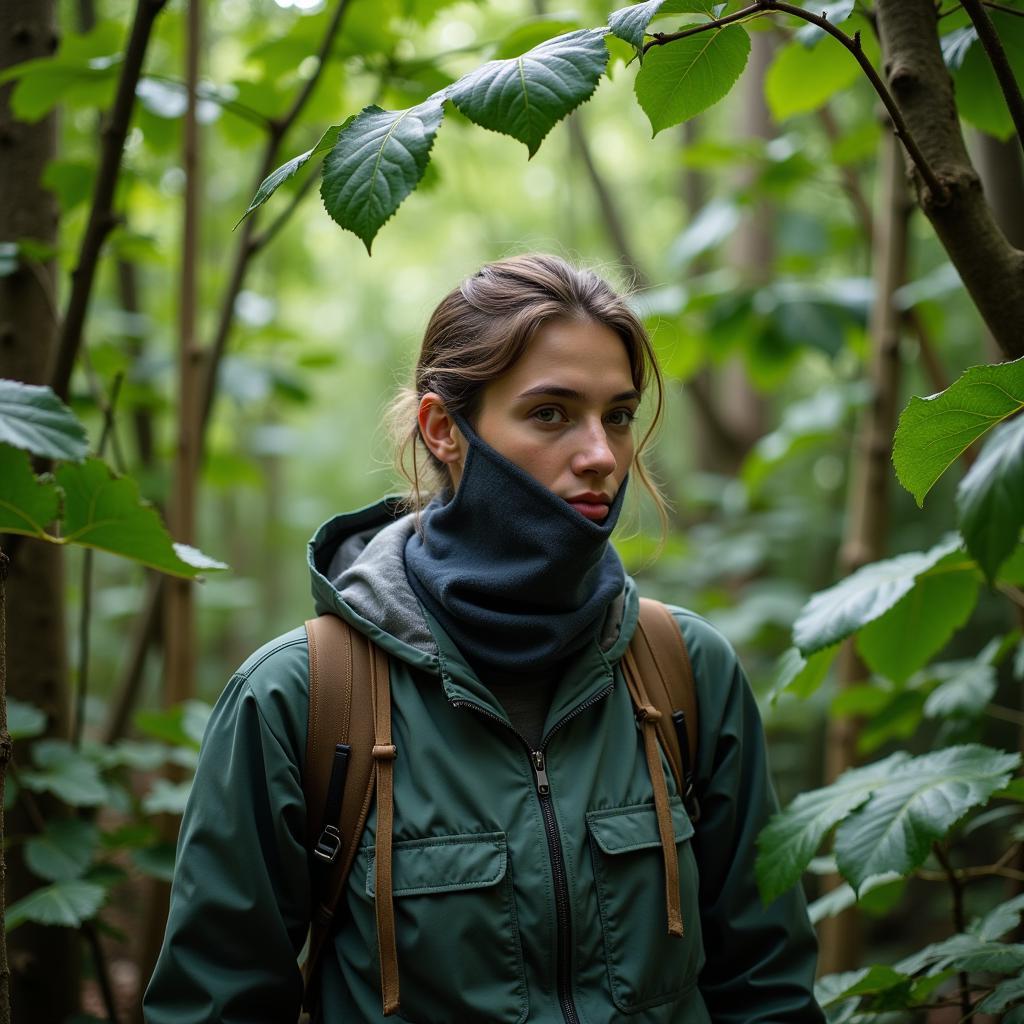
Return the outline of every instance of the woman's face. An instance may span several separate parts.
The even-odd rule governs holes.
[[[601,522],[632,464],[635,446],[632,424],[641,396],[634,386],[627,350],[619,336],[608,327],[589,320],[548,322],[537,331],[522,357],[507,371],[484,389],[476,429],[482,439],[592,521]],[[466,451],[465,439],[457,435],[461,457],[449,464],[457,487]]]

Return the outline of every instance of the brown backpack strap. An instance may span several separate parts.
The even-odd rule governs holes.
[[[680,630],[668,609],[659,602],[641,599],[640,614],[635,634],[623,658],[624,674],[642,732],[648,770],[651,780],[664,864],[668,934],[682,937],[684,930],[680,907],[680,887],[678,861],[666,780],[659,751],[664,749],[678,789],[689,805],[697,806],[693,796],[693,767],[697,737],[697,710],[692,668]]]
[[[309,656],[309,704],[307,744],[303,783],[306,802],[308,845],[321,875],[314,897],[308,955],[304,965],[304,1007],[312,1009],[315,998],[313,981],[341,893],[359,847],[374,792],[374,734],[373,695],[369,685],[354,685],[354,680],[369,681],[374,664],[379,685],[389,692],[387,658],[368,638],[334,615],[327,614],[306,622]],[[339,744],[349,746],[339,822],[322,821]]]
[[[695,684],[691,661],[679,627],[668,608],[658,601],[641,597],[639,619],[630,648],[652,704],[663,713],[657,724],[658,737],[669,761],[679,791],[694,822],[699,821],[700,811],[694,788],[694,772],[697,764],[699,723]]]

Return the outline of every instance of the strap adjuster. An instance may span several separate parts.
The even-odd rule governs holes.
[[[313,850],[313,855],[319,859],[329,864],[334,862],[341,847],[341,837],[339,829],[332,825],[326,825],[323,830]]]

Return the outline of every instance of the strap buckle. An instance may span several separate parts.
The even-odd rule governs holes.
[[[339,829],[332,825],[326,825],[323,830],[313,850],[313,855],[328,864],[334,863],[341,846],[341,837]]]

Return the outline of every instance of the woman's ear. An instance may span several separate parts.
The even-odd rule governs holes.
[[[437,459],[446,464],[456,477],[460,472],[464,458],[466,443],[454,420],[447,411],[440,396],[432,392],[427,392],[421,398],[418,410],[418,422],[420,433],[427,448]]]

